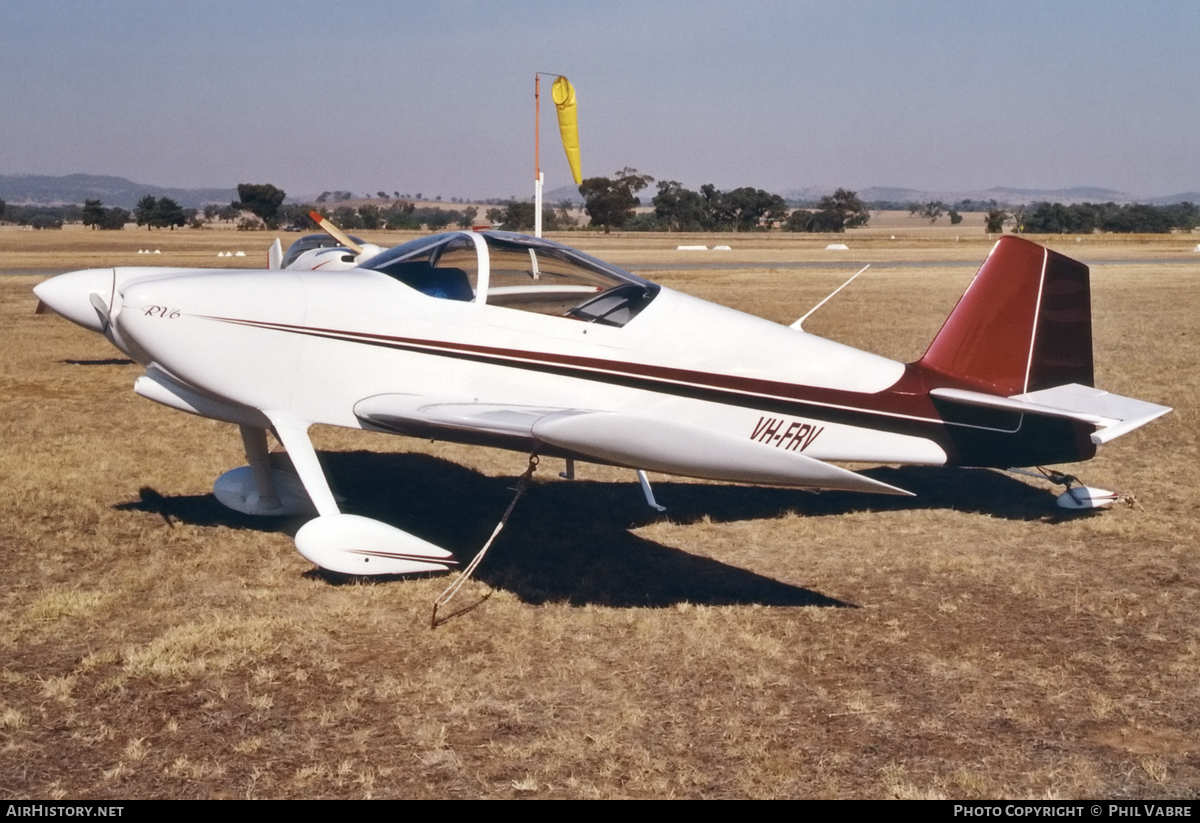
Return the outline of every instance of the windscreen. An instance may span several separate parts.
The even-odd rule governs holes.
[[[658,292],[658,287],[629,273],[570,248],[521,235],[495,232],[485,234],[489,254],[490,270],[487,304],[621,327],[643,309]]]
[[[458,232],[419,238],[381,253],[370,260],[362,267],[384,273],[431,297],[469,302],[474,299],[478,284],[478,259],[474,244],[469,236]]]

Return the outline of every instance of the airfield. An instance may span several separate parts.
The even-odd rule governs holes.
[[[7,798],[772,798],[1200,798],[1200,441],[1196,432],[1200,395],[1200,235],[1030,237],[1091,265],[1096,385],[1176,411],[1102,448],[1093,462],[1057,468],[1128,496],[1128,504],[1081,516],[1056,508],[1051,485],[991,470],[873,467],[866,474],[919,493],[913,498],[755,488],[651,475],[663,515],[647,508],[633,472],[580,463],[575,481],[561,480],[562,462],[547,458],[476,576],[430,630],[431,604],[451,578],[345,582],[319,575],[290,540],[304,520],[250,518],[223,508],[210,493],[215,477],[245,461],[236,427],[174,412],[132,394],[140,370],[99,337],[51,314],[35,315],[31,287],[53,273],[99,265],[264,266],[272,233],[225,230],[29,231],[0,226],[0,427],[0,557],[0,796]],[[845,235],[560,233],[549,236],[684,292],[790,324],[868,262],[870,270],[806,321],[807,331],[906,362],[921,355],[992,246],[978,214],[956,227],[888,213]],[[525,454],[317,427],[312,437],[348,509],[395,524],[468,558],[481,547],[509,503]],[[362,231],[365,240],[393,246],[414,234]],[[730,244],[732,251],[676,251],[679,244]]]

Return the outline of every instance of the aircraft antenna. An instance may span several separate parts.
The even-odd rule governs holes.
[[[867,264],[850,278],[821,301],[813,307],[810,311],[793,323],[790,327],[795,330],[801,330],[804,321],[839,292],[851,283],[855,279],[869,268],[870,264]]]

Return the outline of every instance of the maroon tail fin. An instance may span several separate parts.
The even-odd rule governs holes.
[[[1089,270],[1086,265],[1022,239],[1008,235],[999,240],[918,365],[985,392],[1009,396],[1070,383],[1093,385]]]

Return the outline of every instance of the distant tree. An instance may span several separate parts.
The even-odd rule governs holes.
[[[316,203],[322,204],[328,201],[333,194],[329,191],[323,191],[316,199]]]
[[[963,216],[956,210],[952,208],[948,212],[951,224],[954,225],[959,225],[963,220]]]
[[[531,231],[534,227],[536,214],[534,204],[530,202],[513,200],[508,203],[503,211],[501,222],[506,230],[516,232]]]
[[[386,200],[390,199],[389,198],[388,194],[384,191],[377,191],[377,196],[381,199]]]
[[[771,227],[774,222],[783,221],[788,215],[788,209],[781,196],[749,187],[742,187],[722,194],[719,203],[720,223],[736,231],[748,231]]]
[[[807,217],[797,218],[793,212],[784,227],[794,231],[829,232],[843,232],[847,229],[865,225],[869,220],[870,212],[855,192],[839,188],[832,195],[821,198],[817,205],[817,211]]]
[[[1014,232],[1022,234],[1025,230],[1025,219],[1028,213],[1028,209],[1026,205],[1022,204],[1018,204],[1010,207],[1010,221],[1013,225]]]
[[[131,215],[128,211],[118,207],[114,207],[105,211],[103,220],[99,225],[100,230],[122,230],[127,222],[131,219]]]
[[[278,224],[278,212],[286,196],[284,191],[270,184],[237,184],[239,200],[231,203],[232,207],[245,211],[249,211],[261,220],[270,229],[276,228]]]
[[[365,204],[359,207],[358,212],[360,222],[363,229],[372,230],[380,228],[384,221],[384,217],[379,207],[369,204]]]
[[[153,225],[160,228],[168,227],[173,230],[176,226],[184,226],[187,221],[187,216],[181,206],[175,201],[168,197],[162,197],[157,202],[151,218]]]
[[[138,226],[146,226],[151,229],[156,226],[155,217],[157,209],[157,199],[151,195],[147,194],[141,198],[135,206],[134,215]]]
[[[1200,224],[1200,207],[1189,201],[1184,201],[1179,203],[1162,207],[1168,214],[1175,228],[1189,232],[1194,231]],[[3,214],[3,201],[0,201],[0,214]]]
[[[431,231],[440,231],[446,228],[460,216],[458,212],[436,208],[419,209],[418,211],[422,212],[421,218],[424,225],[428,227]]]
[[[1004,224],[1011,218],[1008,212],[994,206],[985,213],[985,228],[988,234],[1002,233]]]
[[[1063,233],[1091,234],[1098,225],[1100,217],[1098,210],[1089,204],[1079,204],[1066,206],[1060,203],[1038,202],[1033,204],[1024,219],[1024,231],[1034,233]]]
[[[871,214],[855,192],[839,188],[835,191],[834,195],[822,198],[818,203],[818,208],[822,211],[830,211],[837,215],[841,221],[842,229],[859,227],[867,224]]]
[[[493,226],[507,231],[526,232],[533,230],[535,226],[535,208],[533,203],[526,201],[510,200],[503,203],[503,208],[495,207],[487,210],[485,217]],[[554,231],[564,228],[562,220],[552,207],[543,206],[543,230]],[[461,214],[463,221],[470,217],[468,222],[458,224],[467,229],[473,222],[478,213],[478,209],[472,205],[461,212],[451,212],[451,214]]]
[[[95,229],[103,224],[105,220],[106,212],[100,199],[85,199],[82,216],[82,223]]]
[[[60,218],[50,214],[37,214],[30,219],[28,225],[37,230],[54,229],[61,229],[64,221]]]
[[[657,184],[658,192],[651,201],[655,208],[655,215],[664,229],[668,231],[700,231],[709,227],[710,222],[705,200],[699,193],[686,189],[678,181],[661,181]]]
[[[309,216],[309,212],[316,209],[316,203],[299,204],[295,203],[290,203],[281,206],[277,216],[278,224],[284,227],[305,231],[315,228],[313,222]]]
[[[1064,228],[1067,233],[1092,234],[1099,225],[1100,215],[1099,210],[1089,203],[1070,205],[1066,210],[1068,219]]]
[[[203,210],[203,214],[206,220],[210,222],[217,218],[221,208],[215,204],[206,204]]]
[[[640,200],[635,194],[654,181],[654,177],[638,174],[636,169],[627,167],[617,172],[614,178],[597,177],[585,179],[578,189],[585,201],[585,209],[591,218],[590,225],[603,228],[606,234],[610,232],[612,227],[619,227],[634,215],[634,208],[640,204]]]
[[[621,231],[638,232],[659,232],[665,230],[662,222],[653,212],[648,213],[636,213],[621,226]]]
[[[334,210],[330,220],[341,229],[361,229],[363,226],[357,210],[349,206],[341,206]]]
[[[810,221],[813,216],[813,212],[802,209],[797,209],[789,214],[782,225],[783,230],[791,232],[799,232],[816,231],[810,227]]]
[[[818,202],[816,211],[798,210],[791,213],[784,222],[782,226],[786,231],[843,233],[846,229],[865,225],[869,220],[870,212],[855,192],[838,188],[833,195],[824,197]]]
[[[918,215],[923,218],[930,220],[931,224],[935,222],[944,212],[945,204],[940,201],[930,201],[923,204],[915,204],[910,209],[910,215]]]
[[[386,219],[385,224],[386,228],[394,230],[418,230],[421,226],[420,220],[415,217],[415,206],[412,202],[398,199],[393,202],[386,212]]]
[[[6,204],[4,200],[0,199],[0,219],[3,219],[6,209]]]
[[[460,211],[460,216],[456,224],[462,229],[471,229],[478,214],[478,209],[472,205]]]
[[[1101,219],[1101,228],[1105,231],[1120,233],[1168,233],[1173,228],[1172,221],[1166,209],[1137,203],[1109,209]]]
[[[823,209],[818,211],[798,210],[792,212],[784,222],[782,226],[785,231],[822,233],[829,232],[835,233],[844,231],[844,224],[842,216],[834,209]]]

